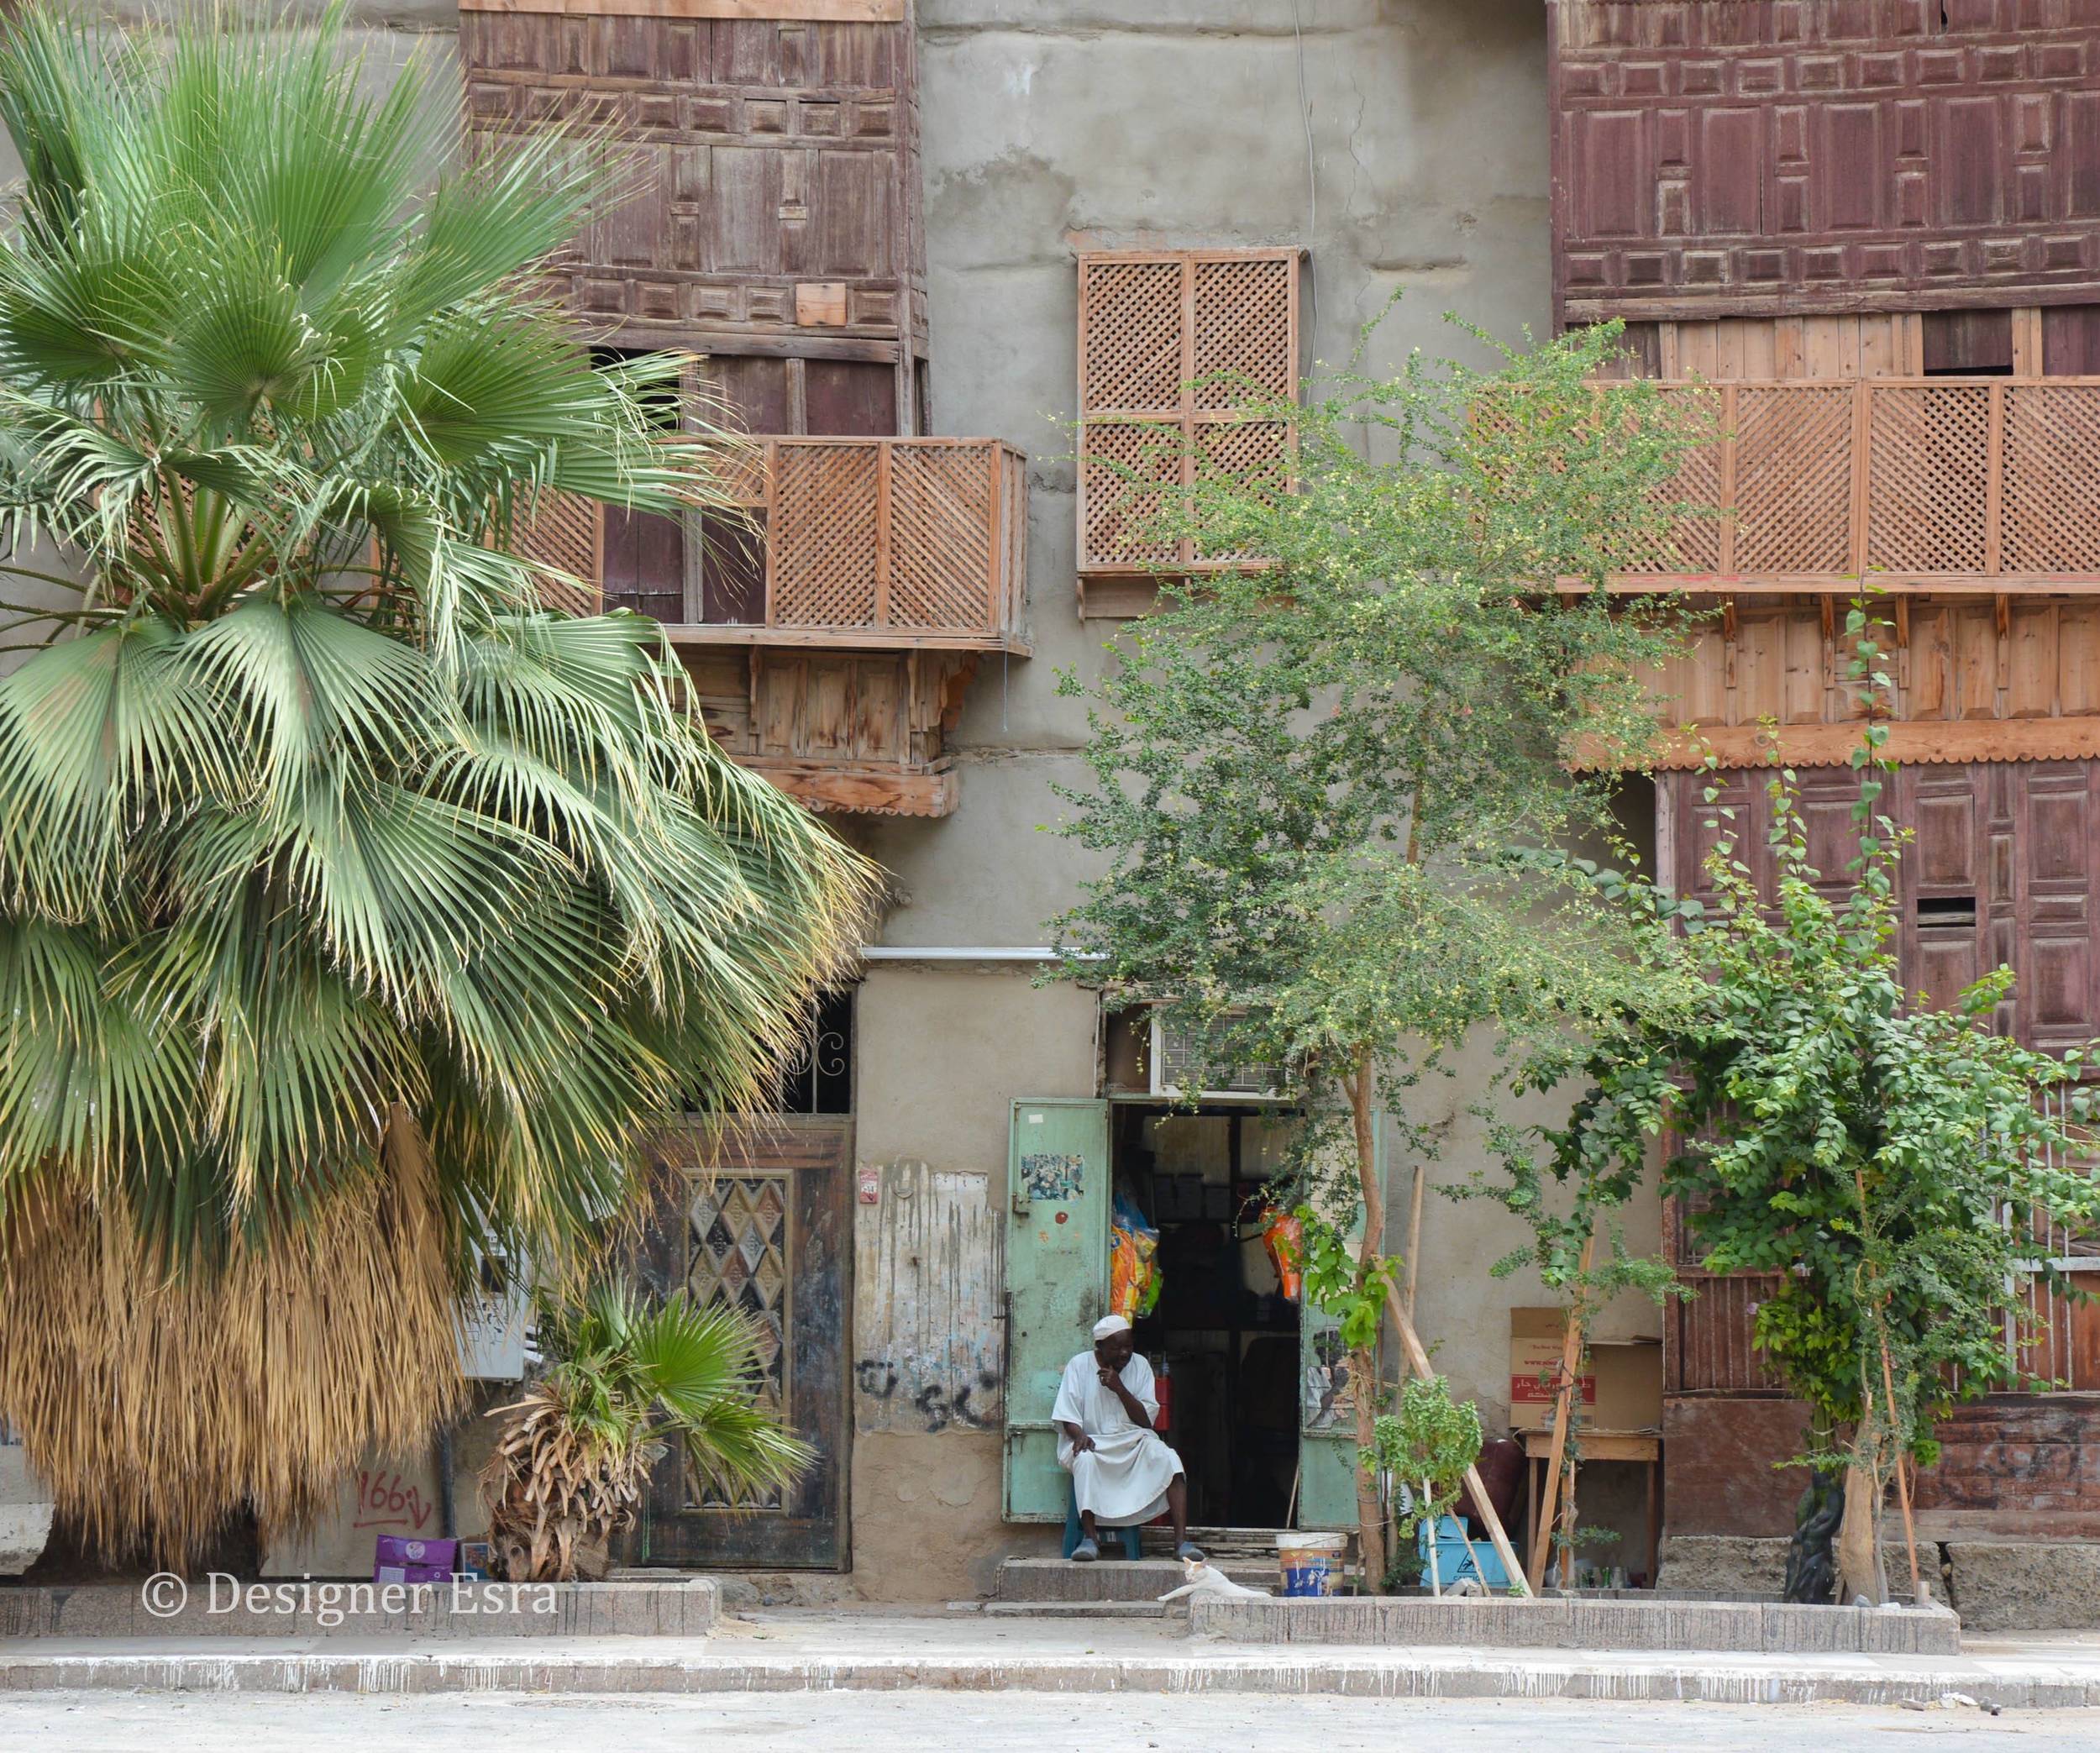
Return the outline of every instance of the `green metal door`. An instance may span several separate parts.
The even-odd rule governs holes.
[[[1003,1511],[1009,1520],[1063,1522],[1066,1511],[1068,1477],[1055,1462],[1056,1435],[1050,1417],[1063,1367],[1071,1357],[1090,1345],[1089,1330],[1106,1308],[1111,1195],[1107,1102],[1096,1100],[1016,1100],[1011,1111],[1005,1256],[1005,1416]]]
[[[1336,1319],[1306,1304],[1300,1310],[1300,1396],[1299,1489],[1295,1525],[1306,1530],[1353,1530],[1357,1526],[1356,1395],[1376,1392],[1378,1384],[1352,1382]],[[1386,1130],[1382,1115],[1374,1131],[1374,1169],[1382,1199],[1386,1185]],[[1361,1220],[1348,1233],[1352,1245],[1362,1236]]]

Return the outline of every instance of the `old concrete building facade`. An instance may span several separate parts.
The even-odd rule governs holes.
[[[1638,370],[1725,385],[1733,436],[1692,485],[1744,508],[1668,579],[1714,610],[1693,652],[1657,690],[1740,763],[1764,716],[1835,799],[1848,726],[1830,614],[1863,571],[1883,575],[1901,659],[1907,811],[1935,838],[1904,952],[1933,990],[2008,958],[2034,995],[2010,1025],[2053,1042],[2100,1021],[2100,957],[2089,944],[2100,720],[2090,454],[2100,429],[2100,6],[2077,0],[1776,0],[1772,5],[1503,0],[494,0],[463,6],[370,12],[389,56],[410,31],[457,58],[479,150],[554,115],[596,119],[631,145],[641,173],[610,196],[559,273],[594,345],[698,354],[694,385],[766,444],[745,494],[763,539],[550,505],[539,527],[549,554],[669,625],[725,747],[808,800],[893,875],[892,902],[858,984],[817,1012],[783,1114],[730,1163],[666,1151],[698,1178],[659,1237],[659,1278],[741,1302],[778,1335],[764,1388],[822,1448],[825,1464],[790,1501],[711,1506],[668,1472],[630,1555],[644,1561],[843,1572],[870,1598],[942,1599],[984,1591],[1001,1556],[1056,1549],[1043,1368],[1079,1348],[1100,1295],[1110,1185],[1142,1189],[1191,1288],[1172,1334],[1179,1441],[1202,1462],[1199,1518],[1249,1526],[1346,1519],[1316,1483],[1335,1461],[1316,1340],[1280,1302],[1244,1208],[1269,1142],[1244,1102],[1169,1113],[1142,1037],[1083,986],[1041,984],[1046,927],[1086,874],[1053,788],[1084,780],[1084,712],[1056,678],[1098,675],[1145,591],[1086,548],[1075,421],[1172,417],[1094,363],[1081,342],[1087,265],[1137,265],[1162,326],[1123,312],[1119,335],[1172,388],[1215,336],[1278,334],[1264,292],[1210,328],[1204,302],[1250,261],[1275,270],[1300,372],[1341,362],[1395,291],[1370,357],[1466,350],[1447,309],[1505,338],[1624,316]],[[1740,1330],[1756,1285],[1720,1281],[1686,1311],[1614,1306],[1598,1338],[1658,1342],[1665,1526],[1673,1536],[1783,1535],[1795,1488],[1767,1468],[1793,1428]],[[1965,1416],[1925,1518],[1931,1538],[2100,1533],[2092,1322],[2075,1308],[2049,1313],[2065,1393],[1996,1399]],[[1536,1280],[1488,1275],[1519,1232],[1484,1205],[1428,1200],[1418,1320],[1442,1368],[1498,1435],[1510,1416],[1510,1310],[1549,1301]],[[1683,772],[1656,780],[1653,850],[1665,879],[1691,887],[1704,827]],[[1618,1527],[1632,1570],[1651,1531],[1637,1470],[1598,1467],[1583,1519]],[[1483,1157],[1465,1079],[1448,1085],[1439,1184],[1462,1182]],[[1653,1204],[1633,1215],[1635,1242],[1677,1236]]]
[[[1292,310],[1284,380],[1348,358],[1362,325],[1403,291],[1372,344],[1374,359],[1471,345],[1441,320],[1452,310],[1510,338],[1551,323],[1545,20],[1534,5],[1189,0],[1160,8],[996,0],[806,0],[621,8],[461,10],[459,51],[472,123],[487,139],[591,102],[643,148],[650,182],[581,239],[563,280],[599,344],[686,347],[749,432],[801,438],[774,452],[764,618],[716,557],[648,547],[612,517],[588,536],[549,514],[549,553],[594,559],[607,593],[669,622],[729,748],[806,797],[893,875],[893,903],[856,990],[812,1025],[812,1050],[850,1065],[831,1115],[796,1116],[783,1137],[830,1129],[846,1144],[822,1166],[852,1239],[848,1269],[827,1276],[801,1231],[789,1243],[785,1295],[736,1287],[783,1324],[789,1404],[806,1427],[843,1371],[848,1414],[833,1472],[801,1507],[837,1517],[839,1532],[786,1561],[847,1565],[863,1594],[924,1598],[979,1593],[1003,1555],[1055,1548],[1046,1457],[1044,1371],[1085,1342],[1087,1248],[1104,1274],[1106,1189],[1141,1157],[1190,1190],[1189,1225],[1229,1225],[1260,1283],[1259,1246],[1236,1205],[1257,1178],[1258,1145],[1224,1104],[1177,1126],[1095,992],[1039,984],[1047,922],[1074,899],[1081,857],[1053,834],[1058,785],[1084,780],[1084,703],[1057,696],[1058,673],[1099,674],[1118,627],[1147,598],[1129,566],[1084,567],[1078,467],[1083,260],[1186,276],[1192,307],[1255,271]],[[1347,1504],[1293,1503],[1303,1372],[1295,1313],[1240,1284],[1237,1310],[1198,1312],[1213,1359],[1177,1357],[1184,1447],[1270,1452],[1263,1480],[1213,1479],[1199,1516],[1217,1520],[1347,1519]],[[990,612],[971,622],[894,612],[904,544],[915,539],[974,577],[987,556],[906,506],[916,454],[958,439],[974,480],[989,480],[993,445],[1025,455],[1026,587],[992,586]],[[1480,1209],[1431,1203],[1421,1317],[1456,1384],[1499,1424],[1508,1395],[1508,1305],[1543,1301],[1538,1287],[1486,1278],[1510,1236]],[[1050,1230],[1018,1216],[1011,1179],[1026,1157],[1073,1159],[1095,1184]],[[736,1536],[709,1551],[670,1482],[640,1535],[636,1556],[696,1562],[745,1557]],[[1156,350],[1153,397],[1197,374],[1142,308],[1110,345]],[[874,505],[887,559],[856,559],[841,499]],[[1446,1178],[1470,1171],[1462,1086],[1453,1086]],[[782,1168],[763,1144],[730,1191],[759,1198]],[[989,490],[966,498],[972,526],[1012,514]],[[1614,1311],[1622,1336],[1660,1332],[1652,1309]],[[1258,297],[1236,320],[1279,345]],[[719,1288],[705,1238],[688,1225],[687,1253]],[[1087,412],[1140,394],[1118,380]]]

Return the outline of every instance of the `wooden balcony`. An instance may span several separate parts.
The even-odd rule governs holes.
[[[1851,591],[1863,580],[1887,592],[2100,592],[2100,377],[1932,377],[1668,386],[1670,394],[1710,397],[1721,438],[1688,455],[1672,498],[1725,509],[1721,515],[1687,518],[1650,562],[1613,580],[1615,590],[1674,590],[1730,594]]]
[[[745,517],[696,516],[682,521],[636,516],[577,496],[550,496],[521,538],[521,548],[589,582],[606,606],[625,606],[654,617],[678,644],[1026,653],[1026,458],[1013,447],[991,438],[756,438],[732,459],[733,490]]]

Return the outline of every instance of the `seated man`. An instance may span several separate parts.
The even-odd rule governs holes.
[[[1100,1557],[1099,1530],[1149,1523],[1164,1509],[1171,1512],[1178,1556],[1186,1560],[1204,1556],[1187,1538],[1187,1494],[1183,1462],[1152,1428],[1158,1410],[1150,1365],[1135,1354],[1130,1323],[1111,1314],[1092,1328],[1093,1350],[1074,1356],[1066,1367],[1051,1416],[1060,1433],[1058,1462],[1072,1473],[1083,1538],[1072,1554],[1074,1561],[1090,1562]]]

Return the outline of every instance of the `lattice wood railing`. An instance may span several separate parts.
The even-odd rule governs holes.
[[[1026,650],[1026,458],[1013,447],[991,438],[771,438],[753,439],[733,468],[732,491],[752,521],[748,532],[724,527],[721,518],[688,533],[682,578],[646,580],[652,595],[669,594],[685,605],[684,617],[666,624],[682,640]],[[595,501],[559,495],[530,527],[527,551],[599,585],[605,580],[606,508]],[[698,557],[706,543],[758,548],[752,565],[761,587],[741,619],[707,621]]]
[[[1687,519],[1662,551],[1620,579],[1623,587],[1756,585],[1777,590],[1827,590],[1872,574],[1896,584],[1988,580],[2012,589],[2100,586],[2100,377],[1970,379],[1931,378],[1670,386],[1669,394],[1704,395],[1717,402],[1719,439],[1687,456],[1673,496],[1685,502],[1724,508],[1722,516]]]
[[[1165,501],[1143,484],[1189,484],[1204,467],[1238,475],[1286,463],[1291,433],[1285,423],[1251,417],[1243,405],[1249,395],[1289,399],[1298,393],[1299,365],[1299,276],[1301,253],[1293,249],[1084,253],[1079,260],[1079,406],[1082,419],[1078,569],[1083,575],[1201,571],[1241,563],[1238,555],[1199,554],[1188,538],[1165,538],[1154,528]]]

